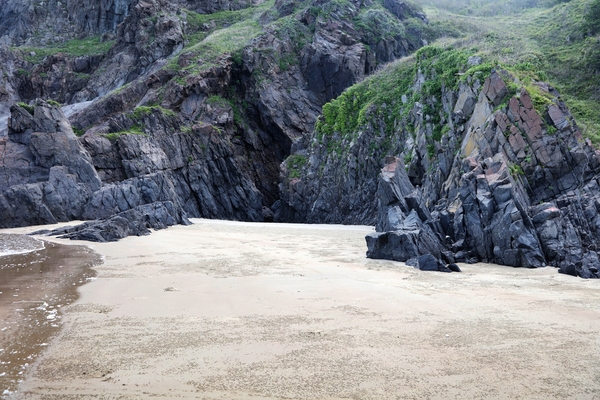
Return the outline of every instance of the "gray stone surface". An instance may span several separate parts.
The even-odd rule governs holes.
[[[378,150],[384,128],[373,123],[360,127],[352,142],[345,141],[335,132],[320,143],[313,135],[294,144],[293,154],[306,157],[307,164],[296,177],[290,179],[287,163],[282,165],[282,206],[278,215],[299,222],[375,223],[377,232],[366,236],[368,257],[404,261],[418,266],[418,257],[430,255],[444,265],[443,271],[456,262],[489,262],[518,267],[556,266],[561,272],[586,278],[598,278],[600,230],[600,154],[582,136],[563,102],[556,97],[542,118],[535,109],[529,93],[524,90],[509,99],[506,82],[513,78],[504,71],[498,71],[481,81],[470,78],[461,83],[455,92],[445,88],[440,99],[424,99],[431,109],[441,101],[442,121],[450,127],[432,153],[427,146],[431,139],[431,116],[425,115],[425,105],[417,103],[403,123],[412,125],[410,131],[401,123],[387,140],[392,142],[391,149]],[[329,141],[343,150],[337,155],[324,151]],[[428,78],[424,75],[416,77],[415,90]],[[546,85],[540,84],[552,97],[559,94]],[[383,169],[381,163],[386,154],[397,154],[400,158],[387,157]],[[373,179],[378,169],[379,180]]]
[[[118,26],[131,11],[133,0],[68,0],[64,1],[52,0],[47,0],[41,4],[35,4],[25,0],[7,0],[0,3],[0,38],[6,38],[12,45],[31,44],[43,44],[85,36],[100,35],[107,32],[114,32]]]
[[[114,184],[103,185],[100,178],[92,164],[92,158],[74,134],[69,123],[59,108],[38,100],[33,108],[33,115],[25,109],[15,105],[11,110],[8,138],[0,141],[0,226],[7,227],[47,224],[76,219],[91,219],[96,220],[70,232],[57,233],[73,238],[100,241],[116,240],[125,236],[147,234],[149,228],[160,229],[175,224],[188,222],[171,177],[160,172],[135,178]]]

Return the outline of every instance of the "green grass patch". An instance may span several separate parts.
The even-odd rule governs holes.
[[[23,102],[18,102],[17,105],[22,108],[29,112],[32,116],[34,113],[34,107]]]
[[[364,38],[367,43],[377,44],[381,40],[389,38],[395,38],[404,36],[406,32],[404,25],[386,9],[381,6],[376,4],[376,6],[361,10],[358,15],[354,20],[355,26],[360,29],[363,33]]]
[[[225,108],[226,107],[230,107],[230,104],[228,100],[220,96],[216,95],[212,95],[207,98],[206,103],[213,106],[217,106]]]
[[[300,51],[307,44],[311,41],[313,33],[312,29],[299,21],[298,20],[295,15],[290,15],[273,22],[272,27],[275,31],[278,38],[292,43],[296,52]]]
[[[187,35],[186,40],[189,46],[199,43],[207,37],[212,31],[224,28],[248,19],[253,17],[257,8],[264,9],[263,5],[234,11],[222,11],[210,14],[200,14],[189,10],[185,10],[187,25]]]
[[[589,138],[596,147],[600,147],[600,105],[597,101],[586,99],[582,99],[567,95],[562,97],[569,106],[571,112],[575,118],[580,129],[584,137]]]
[[[72,129],[76,136],[80,137],[84,135],[85,134],[85,130],[80,128],[74,127],[73,125]]]
[[[572,0],[568,1],[538,0],[523,2],[512,0],[483,0],[479,2],[461,2],[457,0],[420,0],[430,7],[426,9],[432,25],[449,26],[461,26],[461,38],[454,39],[440,32],[440,43],[449,43],[458,48],[477,48],[477,54],[485,58],[485,63],[504,68],[519,79],[522,84],[508,83],[509,94],[514,95],[524,86],[528,89],[538,112],[544,113],[551,98],[534,85],[534,81],[545,81],[556,87],[576,118],[585,137],[590,138],[595,145],[599,144],[600,113],[596,112],[600,99],[600,36],[589,26],[600,0]],[[478,74],[474,69],[466,72]],[[482,71],[483,77],[487,71]]]
[[[349,88],[338,97],[323,106],[322,113],[317,122],[316,129],[320,137],[338,132],[344,137],[357,132],[361,126],[369,122],[369,113],[372,108],[381,111],[377,117],[384,122],[386,133],[391,133],[394,129],[399,118],[412,108],[415,100],[433,96],[438,98],[437,104],[441,107],[440,96],[444,86],[452,89],[457,87],[460,77],[460,73],[465,67],[467,61],[472,52],[457,49],[429,46],[423,48],[416,53],[415,57],[390,64],[385,68],[362,82]],[[419,93],[411,93],[417,71],[424,73],[427,78]],[[433,123],[438,123],[440,118],[438,110],[429,105],[425,105],[424,113],[433,116]],[[435,137],[439,140],[442,134],[442,127],[436,127]],[[404,95],[407,102],[401,101]]]
[[[289,172],[289,178],[299,178],[301,174],[301,170],[306,166],[308,161],[306,156],[300,155],[292,155],[287,158],[285,162]]]
[[[78,39],[70,40],[60,44],[56,44],[52,46],[44,47],[22,47],[14,48],[23,51],[26,60],[32,63],[36,64],[42,61],[45,57],[61,53],[71,56],[75,56],[98,55],[107,53],[114,44],[114,41],[108,41],[102,42],[100,35],[83,39]],[[35,55],[30,54],[35,53]]]
[[[112,141],[116,141],[120,136],[127,135],[141,135],[146,136],[142,129],[140,125],[135,125],[128,130],[127,130],[116,132],[105,134],[103,136]]]
[[[524,176],[524,171],[520,165],[516,164],[510,164],[509,166],[509,170],[512,176],[516,179],[520,176]]]
[[[187,54],[192,53],[191,59],[188,65],[183,68],[179,68],[179,57],[172,58],[167,67],[173,70],[177,71],[181,70],[190,73],[197,73],[208,69],[215,65],[216,60],[224,54],[234,54],[244,48],[248,42],[257,36],[262,32],[262,28],[255,17],[237,23],[230,26],[213,32],[207,36],[201,41],[185,49],[183,53]]]
[[[18,77],[26,77],[30,75],[30,72],[22,68],[20,68],[15,71],[15,75]]]
[[[416,56],[418,64],[417,68],[421,69],[426,75],[427,79],[423,87],[423,95],[430,96],[441,96],[442,86],[451,89],[457,89],[460,78],[460,74],[465,68],[468,58],[473,55],[473,50],[446,48],[438,46],[426,46],[417,51]]]
[[[241,108],[245,105],[238,106],[234,100],[227,99],[217,95],[213,95],[206,99],[207,104],[224,108],[229,108],[233,111],[234,117],[234,123],[240,127],[246,125],[243,116],[244,112]],[[246,103],[245,107],[247,107]]]
[[[554,97],[548,93],[542,90],[539,86],[533,85],[526,85],[525,87],[530,95],[534,107],[539,115],[543,117],[545,114],[549,105],[553,104]]]
[[[317,122],[316,129],[320,136],[333,134],[334,130],[345,136],[356,131],[367,122],[369,111],[372,107],[379,108],[385,104],[386,108],[385,118],[391,118],[402,113],[405,105],[402,101],[402,96],[408,93],[413,83],[415,64],[414,58],[390,64],[378,73],[366,79],[362,82],[347,89],[338,97],[323,106],[322,113]]]
[[[160,106],[139,106],[134,109],[132,114],[136,120],[139,120],[145,116],[150,114],[156,111],[160,111],[163,115],[173,117],[177,115],[174,111],[164,108]]]

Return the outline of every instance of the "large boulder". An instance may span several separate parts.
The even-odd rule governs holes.
[[[100,189],[101,182],[92,164],[91,158],[81,145],[73,132],[69,123],[59,108],[48,104],[40,100],[29,110],[16,105],[11,108],[11,116],[8,123],[8,138],[0,143],[0,206],[2,217],[0,226],[6,227],[53,223],[70,220],[80,216],[87,201],[92,193]]]

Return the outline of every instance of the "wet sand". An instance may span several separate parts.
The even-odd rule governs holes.
[[[26,399],[129,399],[152,398],[187,399],[335,399],[348,398],[361,399],[600,398],[600,283],[558,274],[555,269],[524,270],[492,265],[461,265],[463,274],[424,273],[396,262],[366,260],[364,236],[370,227],[347,227],[259,224],[199,220],[191,227],[176,226],[142,238],[131,237],[116,243],[90,245],[107,258],[99,268],[97,279],[81,287],[79,300],[63,309],[63,326],[60,333],[30,370],[16,397]]]
[[[59,331],[62,317],[60,309],[74,301],[78,297],[77,288],[93,277],[95,271],[91,268],[101,262],[100,256],[84,246],[68,246],[52,243],[44,243],[27,237],[0,233],[0,398],[8,397],[9,393],[14,391],[27,372],[29,366],[44,349]],[[18,250],[26,253],[17,254]]]

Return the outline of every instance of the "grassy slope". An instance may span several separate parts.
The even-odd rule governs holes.
[[[423,111],[433,124],[432,132],[427,134],[427,148],[432,158],[437,144],[449,128],[439,117],[441,86],[456,87],[459,80],[479,74],[486,75],[494,68],[500,67],[511,72],[521,82],[508,89],[517,92],[522,85],[528,90],[539,113],[543,116],[551,99],[533,83],[537,81],[546,81],[558,88],[583,132],[596,146],[600,146],[600,103],[598,74],[600,69],[600,49],[599,38],[585,31],[584,16],[592,0],[573,0],[544,8],[523,8],[511,0],[505,0],[505,4],[494,2],[495,7],[511,11],[503,15],[493,12],[497,8],[487,7],[466,12],[456,12],[423,4],[431,22],[429,34],[438,35],[433,47],[420,50],[416,55],[389,65],[364,81],[348,89],[340,96],[323,107],[323,113],[316,125],[316,137],[320,143],[326,143],[328,152],[344,153],[342,141],[350,142],[365,125],[372,124],[380,128],[385,137],[380,150],[387,151],[391,135],[402,126],[411,131],[411,123],[406,123],[407,113],[417,100],[424,105]],[[413,92],[412,85],[419,70],[429,75],[421,90]],[[483,65],[468,69],[465,62],[472,54],[483,58]],[[491,6],[492,3],[481,0],[477,4]],[[438,98],[437,102],[427,103],[431,98]],[[447,0],[447,4],[455,4],[454,0]]]
[[[40,62],[47,56],[62,53],[71,56],[78,56],[104,54],[114,45],[115,41],[102,41],[99,35],[82,39],[74,39],[47,47],[22,47],[14,48],[21,50],[25,54],[25,58],[30,62],[35,64]]]
[[[488,1],[472,2],[462,6],[451,0],[421,0],[432,23],[442,35],[445,31],[448,36],[439,40],[443,43],[450,43],[459,48],[474,47],[478,49],[477,54],[492,63],[499,63],[510,68],[530,71],[531,78],[547,81],[557,87],[576,118],[585,136],[591,139],[596,145],[600,145],[600,36],[586,33],[584,17],[592,0],[574,0],[545,8],[523,8],[523,5],[517,6],[513,0],[495,1],[493,10],[509,10],[506,15],[495,14]]]
[[[180,54],[192,53],[194,57],[186,69],[188,73],[196,73],[210,67],[219,56],[226,53],[232,54],[238,52],[263,31],[263,28],[259,22],[260,17],[266,11],[273,7],[274,0],[269,0],[255,7],[234,11],[226,11],[205,15],[195,13],[191,11],[186,11],[189,28],[189,33],[186,39],[186,46]],[[169,68],[178,69],[179,57],[175,56],[169,64]],[[214,28],[205,31],[201,28],[206,24],[211,24]]]

